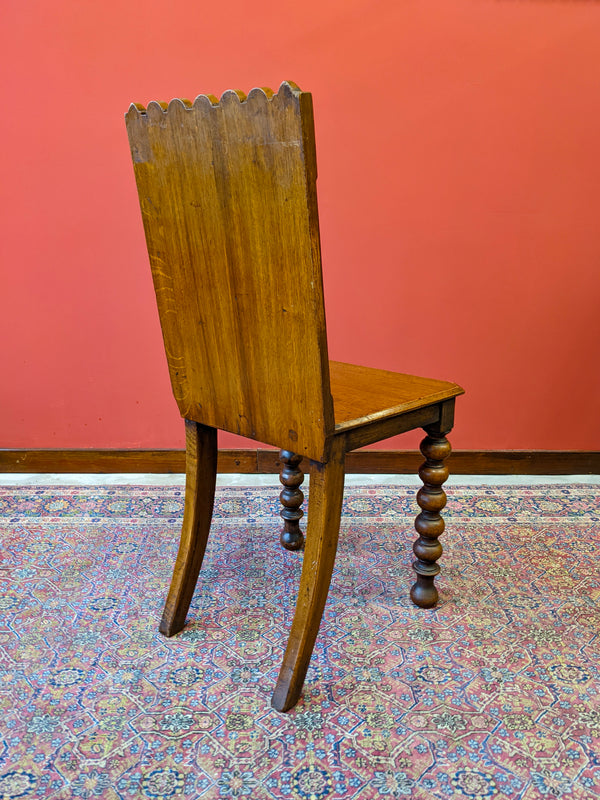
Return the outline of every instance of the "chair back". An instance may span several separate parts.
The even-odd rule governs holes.
[[[325,444],[334,429],[333,406],[330,393],[316,190],[316,167],[312,97],[291,83],[283,83],[276,95],[269,89],[253,89],[247,98],[240,92],[228,91],[219,99],[202,95],[192,102],[176,99],[167,104],[131,105],[126,120],[152,273],[174,396],[183,417],[324,461]]]

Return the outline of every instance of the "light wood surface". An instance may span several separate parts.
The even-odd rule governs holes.
[[[456,384],[448,382],[339,362],[330,361],[330,383],[334,406],[335,426],[336,433],[341,433],[360,426],[395,416],[426,406],[436,404],[464,393],[463,389]]]
[[[193,102],[174,100],[167,106],[152,102],[147,107],[131,105],[126,121],[173,390],[182,416],[319,460],[325,458],[325,439],[333,431],[333,413],[330,395],[316,195],[316,167],[311,94],[301,92],[294,84],[284,83],[277,94],[257,88],[245,99],[242,92],[227,91],[220,100],[202,94]]]

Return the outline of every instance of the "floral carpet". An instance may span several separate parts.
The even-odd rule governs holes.
[[[183,490],[173,487],[32,487],[0,488],[0,798],[106,799],[232,798],[308,800],[424,798],[559,798],[583,800],[600,797],[600,486],[559,485],[527,487],[450,487],[438,609],[419,611],[408,598],[416,489],[401,487],[348,487],[339,550],[329,598],[301,702],[287,716],[271,710],[270,699],[292,618],[302,556],[280,549],[277,492],[267,488],[218,488],[212,534],[185,631],[168,641],[156,632],[176,551],[183,504]]]

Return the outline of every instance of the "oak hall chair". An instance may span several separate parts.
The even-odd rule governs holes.
[[[452,450],[445,436],[452,429],[455,397],[464,392],[457,384],[328,361],[316,191],[317,172],[311,95],[286,81],[275,94],[270,89],[253,89],[248,96],[229,90],[218,100],[212,96],[129,107],[126,122],[173,392],[186,427],[186,493],[181,541],[160,630],[169,637],[183,628],[202,562],[212,517],[217,459],[217,428],[282,448],[286,528],[282,542],[292,549],[303,544],[296,522],[301,515],[298,464],[302,456],[312,460],[308,522],[302,572],[294,620],[271,705],[283,712],[294,706],[300,695],[326,601],[335,559],[343,495],[345,452],[421,426],[427,434],[420,448],[426,459],[419,472],[424,484],[417,497],[422,510],[414,524],[419,535],[414,547],[416,580],[410,595],[417,606],[432,607],[439,598],[434,583],[442,548],[438,539],[445,525],[439,513],[447,501],[442,486],[449,472],[443,462]]]

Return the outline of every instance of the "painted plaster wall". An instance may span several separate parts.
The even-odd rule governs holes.
[[[600,3],[579,0],[306,0],[301,4],[268,1],[215,3],[126,0],[83,3],[72,0],[6,0],[3,6],[2,58],[1,315],[3,385],[0,389],[0,447],[177,447],[183,444],[182,426],[170,393],[123,120],[128,103],[277,84],[288,77],[313,92],[316,116],[322,239],[331,358],[454,380],[464,385],[453,442],[459,448],[600,449],[599,269],[600,155]],[[418,436],[388,442],[391,447],[414,447]],[[221,446],[245,446],[237,437],[225,435]]]

